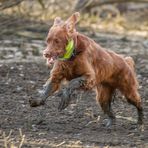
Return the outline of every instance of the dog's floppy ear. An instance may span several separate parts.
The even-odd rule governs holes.
[[[79,12],[75,12],[77,13],[71,14],[73,15],[69,17],[65,23],[66,31],[67,29],[68,33],[73,33],[75,30],[75,26],[78,21],[79,21],[80,17],[80,13]]]
[[[56,17],[54,20],[54,22],[53,26],[56,26],[61,24],[62,22],[61,18],[60,17]]]

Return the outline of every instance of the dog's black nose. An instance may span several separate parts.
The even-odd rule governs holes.
[[[43,53],[43,56],[47,58],[50,56],[48,53]]]

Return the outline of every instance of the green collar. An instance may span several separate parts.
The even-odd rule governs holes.
[[[70,59],[72,57],[74,50],[74,42],[72,38],[71,40],[69,40],[67,45],[65,49],[66,51],[67,52],[63,55],[64,56],[58,59],[60,60],[64,60],[62,61]]]

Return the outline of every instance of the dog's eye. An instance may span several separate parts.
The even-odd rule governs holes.
[[[59,39],[55,39],[54,41],[56,44],[60,43],[60,40]]]

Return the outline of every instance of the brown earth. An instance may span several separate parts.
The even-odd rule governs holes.
[[[92,34],[92,37],[103,46],[111,49],[119,53],[132,56],[136,63],[137,76],[139,80],[140,86],[139,90],[142,98],[145,118],[144,121],[144,131],[141,131],[137,128],[136,121],[137,116],[136,109],[125,101],[119,93],[112,104],[112,106],[117,118],[115,126],[114,124],[109,130],[101,123],[105,122],[99,117],[104,115],[95,100],[95,94],[92,92],[88,92],[84,93],[70,104],[69,107],[61,112],[58,112],[57,107],[60,99],[53,96],[49,97],[46,105],[35,108],[30,108],[28,101],[30,94],[34,95],[43,85],[49,76],[50,69],[47,68],[40,57],[35,60],[34,56],[31,57],[22,61],[18,58],[21,53],[17,54],[23,46],[17,46],[19,45],[7,41],[5,45],[6,50],[11,56],[7,56],[7,53],[1,57],[0,64],[0,131],[0,147],[4,147],[4,141],[8,143],[12,143],[17,146],[20,144],[20,140],[22,139],[23,145],[24,148],[29,148],[70,147],[111,147],[121,147],[126,148],[130,147],[147,148],[148,146],[148,88],[148,41],[143,39],[138,40],[136,39],[120,37],[113,38],[112,36],[105,37],[100,35],[97,36]],[[34,43],[35,48],[44,46],[39,40],[36,45]],[[20,135],[19,128],[25,136],[25,141]],[[33,42],[27,43],[27,40],[23,45],[33,44]],[[6,137],[10,132],[11,130],[12,132],[7,139]],[[13,59],[14,53],[18,59]],[[25,58],[29,56],[27,52]]]

